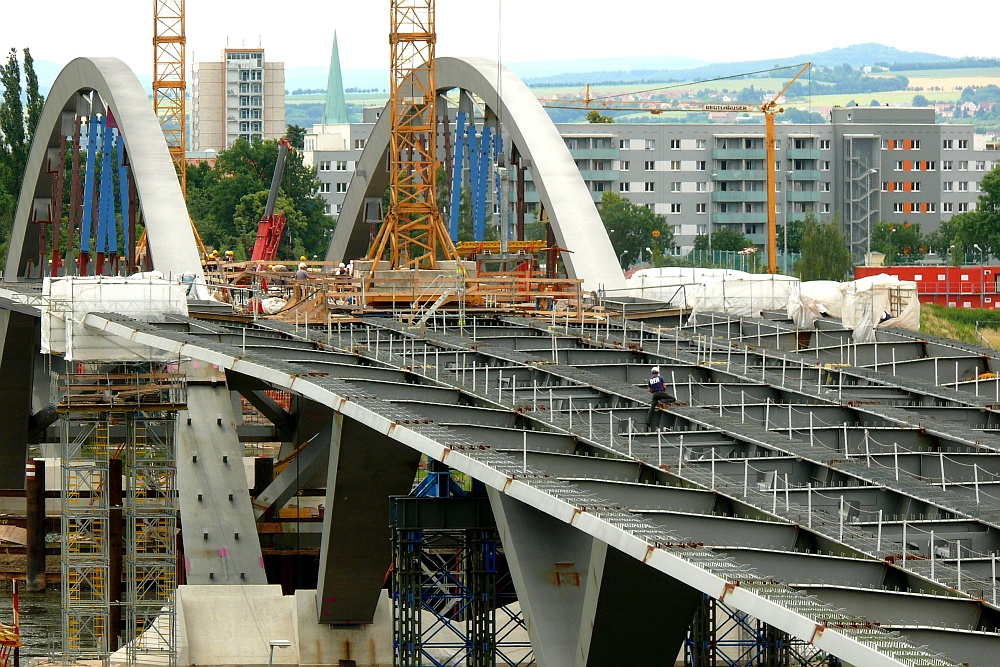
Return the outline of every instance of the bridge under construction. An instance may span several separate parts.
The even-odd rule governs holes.
[[[566,280],[582,286],[574,307],[517,310],[419,305],[374,316],[356,303],[299,321],[238,316],[211,301],[167,150],[137,81],[118,61],[81,59],[68,66],[52,89],[30,157],[0,297],[0,387],[7,410],[0,446],[0,484],[19,488],[29,447],[58,452],[62,467],[64,650],[67,657],[107,658],[120,644],[130,664],[422,664],[573,664],[906,665],[993,665],[997,642],[996,557],[1000,524],[1000,384],[995,351],[883,327],[866,343],[834,318],[797,328],[782,312],[744,318],[687,314],[657,302],[607,296],[624,282],[585,188],[564,187],[573,162],[507,71],[484,62],[442,59],[438,87],[459,87],[500,108],[523,155],[530,155],[565,261]],[[38,225],[60,197],[50,171],[78,117],[113,113],[127,156],[157,276],[68,278],[47,273]],[[384,142],[370,141],[359,171],[327,259],[337,263],[369,234],[362,211],[367,192],[384,191]],[[647,424],[646,376],[657,365],[672,397]],[[243,464],[247,444],[278,443],[275,464],[256,462],[252,485]],[[527,631],[516,657],[503,649],[506,618]],[[431,616],[455,633],[450,643],[425,634]],[[443,558],[429,574],[426,564],[448,552],[461,555],[461,568]],[[316,513],[303,514],[308,498],[319,499]],[[192,294],[175,278],[192,273]],[[451,658],[428,652],[436,640]],[[292,567],[272,566],[292,554]]]

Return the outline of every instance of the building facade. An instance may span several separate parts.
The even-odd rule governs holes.
[[[973,126],[936,124],[933,109],[851,107],[832,110],[830,124],[777,124],[775,136],[775,187],[777,224],[803,219],[809,212],[825,223],[836,218],[843,222],[853,253],[860,258],[864,254],[871,226],[879,222],[918,222],[924,232],[932,231],[953,215],[976,208],[981,178],[1000,161],[1000,152],[976,149]],[[766,244],[767,208],[767,156],[764,125],[732,122],[711,124],[563,124],[557,125],[596,202],[609,190],[666,216],[674,231],[678,255],[692,248],[696,236],[729,227],[746,234],[757,246]],[[538,194],[529,184],[526,195],[529,211],[537,208]]]
[[[933,109],[889,107],[852,107],[833,109],[830,123],[807,125],[777,123],[775,130],[775,207],[778,226],[813,213],[821,222],[841,221],[856,261],[863,259],[872,228],[877,222],[918,223],[928,233],[956,214],[976,208],[982,177],[1000,162],[1000,153],[977,142],[972,125],[936,124]],[[561,124],[556,125],[596,203],[609,190],[665,216],[674,233],[676,255],[691,250],[696,237],[728,227],[740,231],[761,247],[767,243],[767,155],[763,123],[745,124],[730,116],[730,122],[706,124],[657,123]],[[381,109],[364,109],[364,124],[315,126],[306,140],[306,163],[317,165],[330,214],[337,216],[356,162]],[[529,172],[524,192],[529,219],[537,214],[540,199]]]
[[[193,151],[222,150],[230,147],[238,139],[243,138],[249,141],[281,138],[286,134],[284,63],[266,61],[263,49],[227,49],[223,51],[221,62],[199,62],[194,65],[192,76],[191,140],[189,148]]]

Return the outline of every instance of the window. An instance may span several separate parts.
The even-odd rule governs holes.
[[[774,142],[774,149],[777,150],[781,150],[781,143],[780,139],[775,139]],[[798,147],[799,140],[796,140],[796,147]]]
[[[340,214],[342,209],[342,205],[340,204],[335,204],[334,206],[334,210],[335,214]]]
[[[331,170],[331,161],[321,161],[319,164],[319,172],[327,172]]]
[[[322,193],[330,193],[331,191],[331,184],[329,183],[321,183],[320,186],[319,192]]]
[[[881,142],[881,149],[884,150],[888,150],[889,148],[887,139],[882,139]]]
[[[893,212],[896,213],[902,213],[904,208],[902,202],[896,202],[894,203],[893,204]]]
[[[702,224],[698,224],[696,228],[697,232],[695,232],[699,235],[707,235],[707,225]]]
[[[630,167],[630,161],[626,160],[625,161],[621,161],[619,170],[622,171],[628,171]]]
[[[964,181],[959,181],[958,184],[958,190],[961,192],[966,192],[969,190],[969,186],[968,182]]]
[[[936,169],[936,165],[937,165],[936,161],[929,161],[925,163],[925,170],[928,171],[935,171]]]
[[[942,148],[945,150],[949,150],[953,149],[953,140],[949,139],[944,139],[943,142]]]
[[[655,183],[653,182],[645,182],[644,185],[644,191],[647,192],[654,192],[655,190]]]
[[[823,171],[830,171],[831,167],[831,162],[827,160],[823,160],[825,161],[820,161],[820,170]]]
[[[331,205],[327,204],[324,208],[324,212],[326,215],[330,215],[332,210],[332,209]]]
[[[888,192],[889,190],[889,186],[888,182],[882,182],[881,185],[881,191],[884,192]]]
[[[927,212],[930,213],[935,213],[937,209],[937,205],[935,202],[931,202],[927,204]]]
[[[951,161],[942,161],[942,171],[951,171],[953,168],[953,162]]]
[[[681,183],[679,182],[671,182],[671,192],[675,192],[676,193],[681,191]]]
[[[621,192],[625,193],[630,192],[630,183],[625,181],[621,181],[623,182],[619,182],[619,192]]]
[[[921,189],[921,183],[919,182],[913,182],[911,187],[911,191],[915,192],[919,192]]]
[[[961,171],[967,171],[968,169],[968,161],[959,161],[958,164],[958,170]]]
[[[348,183],[344,182],[338,182],[336,185],[336,193],[346,193],[348,188]]]
[[[700,161],[696,161],[696,170],[699,171],[706,171],[706,161],[702,160]]]
[[[354,144],[354,149],[357,150],[363,150],[365,147],[365,139],[355,139]]]
[[[828,214],[831,210],[831,206],[830,203],[822,203],[820,212]]]
[[[696,204],[696,213],[699,214],[703,214],[707,213],[707,204],[703,203],[700,203]]]
[[[655,171],[655,161],[649,160],[648,160],[644,162],[644,170],[647,171]]]
[[[902,150],[904,146],[903,141],[898,139],[894,141],[894,150]]]
[[[920,150],[920,140],[918,139],[914,139],[911,143],[911,149],[914,150]]]
[[[628,139],[620,139],[619,142],[619,148],[623,150],[628,150],[630,147],[630,140]]]
[[[682,211],[682,205],[679,203],[670,203],[670,214],[680,214]]]
[[[820,142],[820,149],[823,150],[829,150],[831,147],[831,143],[829,139],[821,139]]]
[[[967,150],[968,148],[968,140],[966,139],[962,139],[958,140],[958,149],[961,150]]]
[[[679,139],[671,139],[670,142],[670,146],[671,150],[679,150],[681,147],[681,140]]]
[[[953,212],[953,204],[950,202],[945,202],[943,203],[942,204],[942,212],[949,213]]]
[[[348,170],[348,165],[347,161],[337,161],[335,166],[335,170],[343,172]]]
[[[592,192],[603,192],[610,189],[610,182],[606,181],[594,181],[592,185]]]
[[[821,182],[820,185],[820,192],[830,192],[831,190],[831,186],[830,182]]]
[[[954,191],[953,190],[953,182],[949,181],[945,181],[943,182],[942,183],[942,187],[943,191],[948,192]]]
[[[960,213],[969,211],[969,203],[967,202],[961,202],[959,203],[958,204],[958,212]]]
[[[696,185],[696,191],[699,192],[707,192],[707,183],[705,182],[698,182]]]
[[[895,165],[894,170],[897,171],[902,171],[903,169],[903,160],[899,160],[895,162]]]
[[[705,149],[706,147],[706,140],[702,139],[697,139],[696,142],[696,149],[701,150]]]
[[[986,162],[984,161],[977,161],[976,164],[976,168],[975,166],[976,171],[985,171],[986,169]]]
[[[656,142],[655,139],[646,139],[645,142],[645,150],[655,150],[656,146]]]

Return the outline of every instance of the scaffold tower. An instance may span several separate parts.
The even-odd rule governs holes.
[[[129,665],[154,662],[169,667],[177,663],[175,590],[177,578],[176,551],[177,520],[174,433],[175,414],[186,405],[185,377],[161,364],[119,363],[109,370],[95,364],[72,364],[74,371],[57,377],[62,439],[62,560],[63,653],[66,660],[91,659],[106,661],[117,644],[112,634],[112,607],[121,606],[126,620],[122,638]],[[112,549],[123,549],[111,536],[124,532],[124,572],[111,571]],[[122,486],[123,525],[115,526],[111,489]],[[120,601],[112,599],[113,584],[123,575],[125,589]],[[113,459],[121,460],[122,479],[112,479]]]

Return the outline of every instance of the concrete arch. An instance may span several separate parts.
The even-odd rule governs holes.
[[[583,279],[585,290],[625,288],[625,281],[613,248],[588,190],[563,139],[534,95],[516,75],[489,58],[437,58],[437,88],[439,92],[459,88],[476,94],[502,118],[504,127],[522,156],[530,161],[534,182],[550,219],[558,245],[571,251],[563,256],[570,277]],[[326,259],[335,261],[362,256],[367,252],[369,230],[363,219],[365,197],[380,198],[388,185],[388,173],[385,169],[390,129],[388,114],[382,114],[372,131],[347,193]]]
[[[72,135],[74,118],[79,115],[110,110],[124,138],[146,227],[148,243],[156,270],[173,274],[192,272],[203,279],[203,273],[185,203],[168,149],[148,96],[130,68],[117,58],[76,58],[63,68],[48,94],[31,149],[15,216],[4,273],[5,279],[9,281],[24,278],[29,258],[38,256],[38,237],[28,233],[34,211],[43,216],[52,196],[52,180],[46,172],[48,161],[58,157],[60,137]]]

